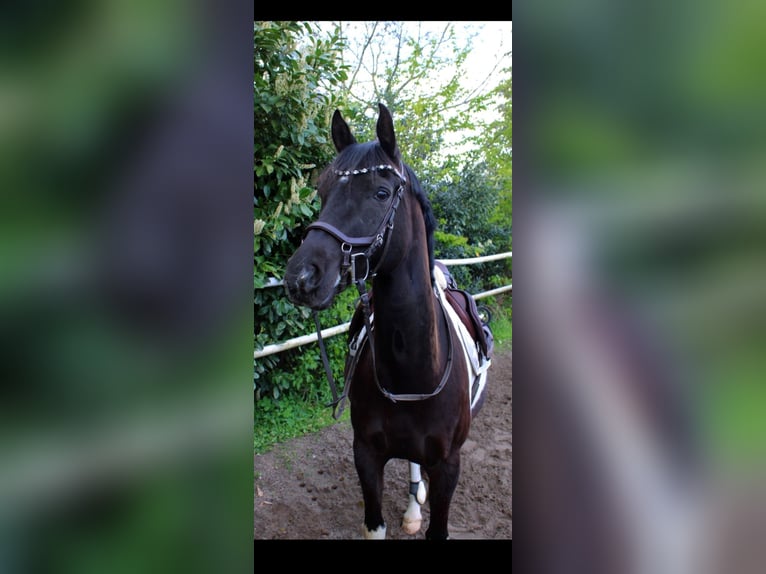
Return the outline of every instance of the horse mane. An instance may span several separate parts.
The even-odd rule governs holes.
[[[434,266],[435,262],[434,251],[434,233],[437,223],[430,201],[421,186],[413,170],[407,165],[403,163],[410,186],[421,207],[425,225],[427,240],[427,245],[432,282],[434,281]]]
[[[377,141],[349,145],[343,149],[329,166],[320,175],[317,182],[319,190],[327,184],[329,179],[335,177],[334,170],[345,171],[382,164],[389,164],[392,160]],[[430,269],[433,283],[434,261],[434,232],[436,228],[437,222],[432,209],[431,203],[412,169],[402,161],[401,164],[404,168],[409,187],[420,205],[425,225]],[[397,162],[402,160],[397,149]]]

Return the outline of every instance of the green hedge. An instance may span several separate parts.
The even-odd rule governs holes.
[[[254,278],[254,349],[314,330],[309,310],[297,308],[288,301],[280,288],[262,288],[271,277],[281,278],[287,261],[300,242],[302,231],[316,216],[321,206],[311,182],[321,168],[332,159],[333,151],[329,138],[331,114],[338,104],[337,95],[338,87],[346,77],[344,69],[338,65],[342,44],[339,37],[332,35],[325,37],[313,24],[290,22],[254,22],[254,29]],[[304,395],[321,391],[321,365],[313,348],[304,348],[254,360],[254,388],[256,401],[269,397],[278,400],[282,394],[298,392]],[[324,313],[323,322],[348,321],[340,300],[335,310]],[[330,346],[332,354],[339,356],[342,351],[334,341]]]

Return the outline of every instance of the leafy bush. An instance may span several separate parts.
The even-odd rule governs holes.
[[[438,185],[430,187],[430,199],[439,225],[435,235],[435,253],[437,258],[444,259],[470,258],[507,251],[511,248],[511,233],[510,222],[497,218],[499,192],[484,163],[470,163],[459,172],[457,177],[442,181]],[[460,287],[472,293],[477,293],[507,283],[512,271],[512,264],[510,259],[467,266],[454,266],[450,270]]]
[[[342,43],[337,35],[323,36],[313,24],[290,22],[254,22],[254,29],[254,273],[255,349],[261,349],[264,345],[313,331],[314,325],[309,310],[296,307],[287,300],[281,288],[263,288],[271,277],[281,277],[287,261],[300,242],[302,231],[320,210],[320,203],[311,184],[321,168],[332,159],[333,150],[328,138],[331,114],[337,105],[337,87],[347,76],[338,62]],[[309,394],[322,392],[323,371],[317,349],[309,346],[254,360],[254,388],[256,401],[268,396],[278,400],[285,393]],[[332,310],[323,313],[322,321],[327,326],[349,320],[348,300],[340,300]],[[344,352],[342,340],[327,341],[336,366]]]

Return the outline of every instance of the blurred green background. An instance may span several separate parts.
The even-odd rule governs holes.
[[[524,127],[520,154],[525,198],[532,203],[546,203],[578,221],[587,222],[593,278],[656,326],[655,331],[693,381],[690,396],[697,400],[715,456],[746,467],[763,462],[766,451],[766,405],[762,382],[766,381],[766,195],[763,191],[766,180],[766,78],[760,71],[766,54],[766,36],[763,29],[766,6],[761,2],[707,3],[649,3],[639,8],[591,0],[575,5],[548,0],[520,12],[517,63],[521,76],[519,121]]]
[[[97,572],[250,568],[252,473],[250,181],[252,166],[252,14],[239,12],[231,3],[121,2],[27,2],[1,8],[0,31],[0,335],[2,382],[0,404],[0,571]],[[530,267],[524,215],[543,204],[588,229],[589,277],[654,329],[657,344],[674,357],[671,366],[699,423],[699,439],[716,472],[758,482],[766,449],[765,358],[766,262],[764,255],[766,116],[764,5],[758,2],[625,4],[544,0],[518,10],[515,29],[516,163],[515,295],[517,359],[524,342],[525,274]]]
[[[542,380],[536,376],[551,365],[557,368],[546,409],[555,395],[570,415],[583,405],[560,391],[571,389],[582,402],[595,374],[604,376],[604,388],[622,395],[621,411],[601,393],[589,404],[590,422],[599,414],[609,421],[597,436],[626,441],[623,450],[634,483],[618,484],[616,470],[592,440],[548,477],[533,464],[540,449],[529,431],[516,433],[516,492],[521,500],[538,496],[535,487],[556,484],[539,496],[550,508],[550,525],[571,525],[538,542],[543,550],[535,558],[565,556],[571,572],[602,572],[607,556],[632,572],[754,572],[763,569],[764,466],[766,451],[766,155],[765,4],[753,1],[613,3],[597,0],[574,3],[547,0],[517,7],[515,23],[515,296],[515,400],[543,420],[528,399]],[[515,515],[516,533],[539,522],[544,507]],[[523,343],[534,339],[551,344],[544,359],[535,363]],[[558,436],[564,452],[574,452],[575,434]],[[639,437],[647,451],[631,452],[629,437]],[[627,534],[620,545],[603,535]],[[522,417],[514,418],[522,432],[526,427]],[[524,488],[525,467],[533,478]]]
[[[13,3],[0,11],[0,390],[0,572],[147,572],[249,570],[252,565],[250,531],[252,526],[251,281],[252,272],[250,198],[252,166],[252,7],[232,2],[126,1],[60,3],[44,1]]]

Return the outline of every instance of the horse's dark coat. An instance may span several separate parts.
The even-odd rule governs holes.
[[[433,232],[436,226],[430,203],[412,170],[401,161],[390,112],[381,104],[375,142],[357,143],[339,112],[334,113],[332,125],[333,140],[339,155],[318,179],[318,189],[323,205],[319,219],[350,236],[369,236],[379,226],[400,184],[406,187],[394,219],[394,227],[387,232],[385,249],[377,249],[370,264],[379,268],[372,282],[375,299],[374,338],[364,347],[350,383],[349,395],[354,436],[354,455],[365,504],[364,524],[370,532],[382,526],[381,502],[384,465],[392,458],[406,459],[422,465],[429,477],[431,518],[427,538],[447,538],[449,505],[460,473],[460,449],[467,437],[471,420],[465,360],[456,334],[442,312],[433,289]],[[309,230],[302,244],[287,264],[284,283],[291,301],[317,309],[329,307],[337,291],[349,285],[341,275],[341,242],[330,234],[316,228]],[[430,399],[408,402],[390,400],[379,391],[376,381],[390,393],[432,393],[448,368],[450,375],[441,391]],[[356,175],[341,174],[380,165],[393,167]],[[449,367],[448,348],[453,347]],[[370,346],[375,354],[374,366]],[[358,309],[354,321],[359,322]]]

